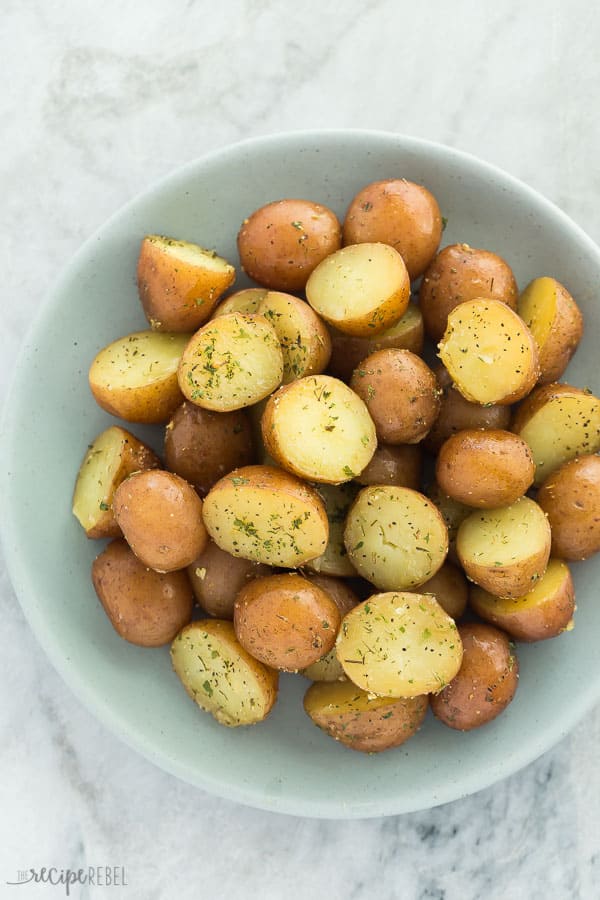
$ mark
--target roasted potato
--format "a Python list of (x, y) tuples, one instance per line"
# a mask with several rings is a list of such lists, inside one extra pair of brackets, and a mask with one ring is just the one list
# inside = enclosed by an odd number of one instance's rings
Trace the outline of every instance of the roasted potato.
[(575, 301), (566, 288), (551, 276), (533, 279), (518, 299), (518, 312), (532, 333), (538, 347), (538, 354), (540, 366), (539, 383), (549, 383), (555, 381), (562, 376), (581, 339), (583, 332), (583, 317)]
[(267, 289), (263, 288), (247, 288), (235, 292), (222, 300), (214, 310), (211, 317), (213, 319), (223, 315), (232, 313), (253, 314), (257, 313), (261, 300), (267, 295)]
[(306, 566), (310, 569), (325, 575), (348, 577), (355, 576), (356, 572), (348, 557), (343, 538), (345, 522), (347, 513), (358, 492), (358, 486), (351, 482), (337, 485), (321, 484), (313, 485), (325, 505), (329, 526), (329, 536), (327, 546), (323, 554), (307, 562)]
[(224, 550), (234, 555), (271, 565), (295, 568), (322, 554), (326, 548), (329, 532), (327, 516), (323, 502), (316, 491), (292, 475), (278, 468), (267, 466), (251, 466), (238, 469), (221, 479), (211, 490), (204, 501), (203, 516), (206, 527), (213, 540)]
[(170, 643), (180, 630), (191, 620), (193, 604), (192, 588), (184, 571), (160, 573), (146, 567), (136, 556), (124, 540), (115, 540), (110, 543), (92, 563), (92, 582), (97, 595), (115, 631), (123, 638), (131, 643), (146, 647), (156, 647)]
[(456, 244), (445, 247), (435, 258), (424, 274), (419, 293), (419, 304), (423, 315), (426, 333), (433, 341), (438, 341), (445, 332), (449, 313), (460, 303), (480, 298), (492, 299), (502, 301), (513, 310), (517, 310), (518, 288), (512, 271), (506, 262), (497, 254), (481, 249), (473, 248), (466, 244)]
[(494, 595), (502, 597), (519, 597), (527, 593), (535, 582), (544, 575), (549, 558), (551, 541), (550, 526), (544, 513), (538, 504), (526, 497), (522, 497), (514, 503), (497, 509), (473, 511), (461, 524), (458, 530), (456, 548), (462, 566), (470, 579)]
[(100, 407), (111, 414), (131, 422), (153, 424), (166, 422), (183, 400), (178, 384), (177, 373), (180, 359), (189, 339), (189, 335), (183, 334), (158, 333), (154, 331), (142, 331), (122, 337), (108, 345), (97, 354), (89, 370), (89, 385), (94, 398)]
[(453, 679), (460, 667), (462, 656), (462, 647), (455, 623), (432, 595), (403, 592), (388, 592), (375, 595), (357, 606), (344, 617), (336, 643), (337, 655), (349, 679), (364, 690), (375, 695), (394, 697), (412, 697), (440, 690)]
[[(360, 602), (359, 598), (349, 586), (346, 580), (308, 572), (304, 575), (309, 581), (327, 593), (335, 603), (342, 618)], [(314, 681), (337, 681), (346, 679), (344, 671), (337, 657), (334, 646), (328, 652), (318, 660), (302, 670), (301, 674)]]
[(321, 373), (326, 369), (331, 353), (331, 340), (328, 329), (308, 304), (294, 296), (269, 290), (259, 304), (258, 312), (268, 320), (274, 329), (281, 346), (283, 357), (283, 383), (286, 384), (304, 376)]
[(260, 208), (244, 221), (238, 235), (237, 242), (242, 268), (251, 279), (268, 288), (278, 291), (291, 292), (302, 291), (311, 273), (322, 260), (341, 247), (341, 227), (334, 213), (325, 206), (311, 201), (299, 199), (284, 199), (267, 204)]
[(204, 550), (187, 568), (188, 574), (195, 597), (201, 608), (207, 613), (218, 618), (232, 620), (234, 603), (237, 593), (246, 583), (254, 578), (266, 576), (271, 573), (270, 566), (233, 556), (220, 548), (210, 539)]
[(192, 243), (158, 235), (147, 235), (142, 241), (137, 267), (138, 290), (144, 312), (152, 328), (164, 332), (180, 332), (191, 333), (207, 321), (220, 297), (231, 285), (235, 279), (235, 270), (233, 266), (214, 252)]
[(131, 474), (117, 489), (114, 495), (113, 506), (115, 518), (126, 540), (138, 558), (147, 566), (159, 572), (166, 572), (181, 569), (192, 563), (205, 547), (208, 539), (202, 516), (202, 501), (191, 486), (176, 474), (157, 469)]
[(396, 349), (385, 349), (376, 352), (362, 361), (352, 376), (350, 386), (364, 401), (375, 426), (378, 440), (388, 444), (408, 444), (419, 443), (432, 427), (440, 409), (440, 393), (435, 376), (423, 360), (408, 350)]
[(262, 434), (266, 450), (283, 468), (307, 480), (334, 484), (351, 480), (367, 466), (377, 446), (375, 427), (364, 402), (344, 383), (328, 375), (314, 375), (299, 379), (281, 388), (267, 402), (262, 419)]
[(251, 580), (238, 592), (234, 606), (234, 627), (238, 640), (254, 658), (276, 669), (295, 672), (317, 661), (334, 646), (341, 619), (338, 608), (330, 594), (296, 573), (285, 573)]
[(552, 534), (552, 551), (554, 555), (567, 560), (584, 560), (600, 550), (600, 457), (596, 455), (587, 455), (565, 463), (543, 482), (537, 497), (539, 505), (548, 518)]
[(410, 282), (404, 261), (398, 252), (388, 245), (379, 243), (364, 243), (347, 246), (327, 257), (315, 268), (306, 285), (306, 295), (309, 303), (322, 318), (341, 332), (360, 337), (369, 337), (381, 334), (397, 323), (407, 309), (410, 297)]
[(419, 587), (419, 593), (426, 594), (432, 594), (445, 612), (455, 620), (461, 617), (464, 613), (468, 602), (469, 590), (467, 581), (462, 571), (456, 566), (446, 561), (433, 577)]
[(80, 467), (75, 486), (73, 498), (72, 511), (84, 529), (88, 538), (118, 537), (122, 533), (115, 520), (112, 508), (112, 502), (115, 490), (124, 479), (134, 472), (159, 467), (160, 461), (154, 452), (129, 432), (118, 426), (111, 426), (104, 431), (90, 444)]
[(498, 629), (484, 623), (466, 623), (457, 627), (463, 647), (463, 658), (459, 672), (443, 690), (431, 698), (431, 709), (435, 716), (446, 725), (457, 730), (468, 731), (488, 723), (499, 715), (513, 699), (518, 685), (519, 665), (506, 634)]
[(304, 698), (304, 709), (315, 724), (336, 740), (354, 750), (370, 753), (379, 752), (401, 745), (418, 731), (425, 717), (428, 705), (427, 695), (410, 698), (379, 697), (365, 691), (348, 681), (331, 683), (314, 683), (307, 691)]
[(411, 444), (389, 445), (380, 443), (366, 468), (359, 474), (355, 480), (362, 485), (395, 485), (418, 490), (421, 482), (422, 464), (422, 451), (419, 445)]
[(469, 600), (470, 606), (481, 618), (502, 629), (515, 639), (528, 642), (542, 640), (554, 637), (571, 627), (575, 606), (575, 590), (568, 566), (560, 559), (550, 559), (544, 575), (534, 583), (528, 593), (523, 596), (514, 598), (498, 598), (474, 584), (471, 588)]
[(442, 236), (442, 218), (436, 198), (423, 186), (402, 178), (378, 181), (365, 186), (353, 199), (348, 209), (343, 225), (343, 241), (345, 245), (369, 242), (381, 242), (392, 246), (403, 256), (411, 281), (421, 276), (436, 254)]
[(231, 622), (215, 619), (192, 622), (182, 630), (172, 643), (171, 656), (173, 668), (190, 697), (204, 710), (212, 714), (219, 723), (230, 727), (255, 724), (265, 719), (276, 701), (278, 689), (278, 672), (265, 666), (248, 653), (238, 642)]

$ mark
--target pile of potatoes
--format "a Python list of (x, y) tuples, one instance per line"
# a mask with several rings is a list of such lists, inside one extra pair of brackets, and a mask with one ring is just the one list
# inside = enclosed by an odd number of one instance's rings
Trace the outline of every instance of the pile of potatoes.
[(568, 562), (587, 558), (600, 547), (600, 402), (589, 389), (558, 382), (581, 338), (584, 324), (576, 302), (553, 277), (537, 277), (520, 293), (508, 263), (491, 251), (457, 243), (439, 250), (444, 224), (437, 201), (427, 189), (401, 178), (368, 184), (351, 202), (342, 224), (330, 209), (309, 200), (286, 199), (267, 204), (243, 221), (237, 238), (242, 269), (258, 286), (228, 294), (237, 273), (228, 261), (190, 242), (150, 234), (143, 239), (137, 269), (139, 295), (150, 329), (119, 338), (99, 352), (88, 371), (91, 393), (102, 408), (125, 422), (165, 424), (163, 459), (118, 423), (95, 438), (81, 464), (72, 509), (89, 538), (112, 538), (91, 566), (93, 586), (115, 630), (123, 639), (147, 648), (170, 644), (174, 671), (193, 700), (225, 726), (249, 725), (265, 719), (277, 699), (279, 671), (299, 673), (312, 681), (303, 701), (308, 716), (325, 732), (355, 750), (374, 752), (402, 744), (420, 727), (429, 705), (441, 723), (465, 731), (492, 721), (510, 702), (518, 685), (518, 665), (513, 642), (549, 639), (571, 629), (576, 601)]

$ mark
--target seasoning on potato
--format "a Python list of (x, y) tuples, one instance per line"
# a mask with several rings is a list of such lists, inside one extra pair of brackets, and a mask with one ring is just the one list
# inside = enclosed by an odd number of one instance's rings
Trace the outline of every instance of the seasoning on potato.
[[(348, 585), (345, 579), (307, 572), (305, 576), (308, 580), (329, 595), (336, 605), (341, 619), (360, 602), (359, 597)], [(332, 682), (346, 679), (344, 671), (337, 657), (334, 646), (329, 651), (313, 663), (301, 670), (301, 674), (314, 681)]]
[(552, 383), (562, 376), (581, 339), (583, 332), (583, 317), (575, 301), (566, 288), (555, 279), (548, 277), (535, 278), (525, 289), (518, 299), (518, 310), (519, 314), (531, 331), (537, 344), (540, 367), (539, 383)]
[(326, 369), (331, 355), (331, 340), (327, 327), (307, 303), (291, 295), (280, 292), (268, 291), (258, 306), (258, 313), (264, 316), (273, 327), (281, 345), (283, 357), (283, 385), (308, 375), (321, 373)]
[(340, 485), (316, 484), (315, 488), (324, 503), (329, 525), (329, 536), (327, 545), (323, 554), (306, 563), (307, 568), (324, 575), (351, 577), (356, 575), (356, 571), (348, 557), (343, 538), (345, 522), (348, 511), (358, 492), (358, 486), (351, 482), (347, 482)]
[(235, 597), (241, 588), (250, 580), (270, 574), (271, 570), (269, 566), (239, 557), (235, 557), (223, 550), (210, 539), (205, 548), (195, 560), (186, 568), (195, 597), (200, 607), (207, 613), (218, 618), (232, 620)]
[(541, 486), (537, 499), (550, 524), (552, 536), (552, 551), (554, 555), (567, 560), (584, 560), (600, 550), (600, 457), (596, 455), (586, 455), (567, 462), (551, 474)]
[(421, 482), (422, 464), (422, 451), (420, 446), (415, 444), (400, 444), (396, 445), (384, 444), (379, 444), (368, 465), (355, 479), (360, 485), (395, 485), (418, 490)]
[(257, 313), (261, 300), (267, 295), (267, 289), (263, 288), (247, 288), (235, 292), (221, 301), (214, 310), (211, 316), (212, 320), (220, 316), (232, 313), (253, 314)]
[(434, 595), (437, 601), (447, 614), (455, 620), (463, 615), (467, 606), (469, 595), (468, 583), (461, 569), (451, 563), (446, 561), (433, 577), (419, 587), (419, 593)]

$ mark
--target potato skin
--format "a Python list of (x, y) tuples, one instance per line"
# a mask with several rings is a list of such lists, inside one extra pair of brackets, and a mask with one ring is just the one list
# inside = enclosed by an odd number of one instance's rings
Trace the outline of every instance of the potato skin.
[(396, 485), (418, 490), (421, 482), (422, 464), (422, 451), (420, 445), (414, 444), (401, 444), (395, 445), (379, 444), (370, 462), (355, 480), (360, 484), (365, 486), (378, 484), (383, 485)]
[(541, 373), (538, 381), (542, 384), (554, 382), (562, 376), (583, 335), (583, 317), (574, 299), (564, 286), (555, 279), (546, 277), (536, 279), (528, 285), (519, 298), (518, 311), (528, 326), (533, 328), (534, 338), (536, 329), (528, 312), (528, 293), (540, 288), (553, 293), (555, 298), (554, 314), (546, 338), (541, 342), (536, 339)]
[(220, 302), (214, 310), (211, 316), (212, 319), (231, 313), (256, 314), (261, 301), (266, 296), (268, 292), (266, 288), (245, 288), (237, 291), (229, 295)]
[(193, 597), (190, 582), (184, 572), (159, 573), (146, 567), (136, 556), (124, 540), (115, 540), (110, 543), (92, 563), (92, 583), (99, 599), (115, 631), (128, 642), (145, 647), (157, 647), (170, 643), (179, 631), (192, 619)]
[(455, 620), (461, 617), (464, 613), (468, 602), (469, 590), (467, 581), (461, 569), (446, 561), (433, 577), (419, 587), (419, 594), (433, 594), (444, 611)]
[(138, 558), (147, 566), (161, 573), (185, 568), (202, 552), (209, 538), (202, 518), (202, 502), (192, 487), (176, 474), (156, 469), (133, 474), (121, 484), (115, 493), (113, 505), (116, 520), (123, 532), (125, 538)]
[(234, 604), (234, 628), (239, 641), (253, 657), (273, 668), (288, 671), (297, 671), (315, 662), (332, 649), (341, 619), (338, 608), (331, 596), (316, 585), (294, 573), (287, 573), (252, 580), (239, 591)]
[(532, 454), (526, 442), (509, 431), (470, 429), (461, 431), (450, 437), (441, 447), (436, 462), (436, 479), (442, 491), (452, 498), (472, 507), (481, 508), (493, 508), (509, 505), (525, 494), (533, 482), (535, 469)]
[(401, 699), (377, 697), (364, 691), (349, 681), (329, 683), (317, 682), (310, 686), (304, 697), (304, 709), (315, 724), (333, 738), (351, 749), (362, 752), (373, 753), (399, 746), (415, 734), (424, 720), (428, 705), (428, 696)]
[(341, 247), (341, 226), (335, 214), (325, 206), (308, 200), (298, 199), (282, 199), (268, 204), (253, 212), (243, 223), (238, 234), (237, 243), (242, 267), (248, 276), (258, 283), (273, 290), (288, 292), (298, 292), (303, 290), (310, 274), (320, 261)]
[(435, 716), (448, 727), (463, 731), (468, 731), (486, 724), (498, 716), (512, 700), (517, 689), (519, 668), (517, 658), (512, 651), (510, 643), (505, 633), (490, 625), (481, 623), (466, 623), (457, 627), (463, 646), (463, 658), (460, 670), (454, 678), (442, 691), (431, 698), (431, 709)]
[(587, 455), (567, 462), (560, 467), (542, 484), (537, 499), (540, 506), (548, 517), (552, 534), (552, 554), (565, 560), (584, 560), (600, 550), (600, 457), (596, 455)]
[[(328, 594), (335, 603), (342, 618), (361, 601), (348, 584), (346, 579), (318, 574), (308, 571), (303, 574), (307, 579)], [(315, 662), (301, 671), (304, 676), (316, 682), (328, 682), (346, 680), (346, 676), (333, 647), (330, 651)]]
[(420, 442), (432, 426), (438, 414), (440, 406), (440, 393), (435, 376), (424, 361), (408, 350), (386, 349), (375, 352), (363, 360), (352, 376), (350, 387), (363, 399), (375, 424), (378, 441), (390, 444), (412, 444)]
[(254, 460), (254, 453), (250, 420), (242, 410), (220, 413), (208, 410), (186, 401), (177, 410), (166, 427), (164, 450), (166, 468), (183, 478), (195, 487), (201, 497), (205, 496), (213, 485), (225, 474), (235, 468), (251, 464)]
[(508, 264), (498, 255), (486, 250), (473, 248), (466, 244), (454, 244), (446, 247), (436, 256), (424, 275), (419, 294), (419, 302), (424, 320), (425, 331), (432, 340), (438, 341), (445, 332), (449, 312), (462, 302), (479, 298), (496, 299), (505, 303), (513, 310), (517, 310), (518, 290), (516, 280)]
[(211, 616), (222, 619), (233, 620), (234, 601), (237, 594), (246, 583), (254, 578), (268, 576), (271, 572), (271, 568), (263, 564), (233, 556), (220, 548), (210, 539), (201, 554), (186, 568), (195, 597), (200, 607)]
[(421, 276), (435, 255), (442, 237), (442, 218), (436, 198), (422, 185), (403, 179), (391, 179), (374, 182), (364, 187), (352, 200), (343, 223), (343, 241), (345, 245), (368, 242), (381, 242), (392, 246), (403, 256), (411, 281)]

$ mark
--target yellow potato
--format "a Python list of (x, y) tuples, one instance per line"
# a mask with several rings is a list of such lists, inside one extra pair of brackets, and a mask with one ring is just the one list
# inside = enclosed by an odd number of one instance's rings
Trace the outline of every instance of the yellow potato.
[(267, 289), (263, 288), (246, 288), (238, 291), (230, 295), (220, 302), (213, 312), (211, 318), (213, 319), (223, 315), (232, 313), (253, 314), (257, 313), (261, 300), (267, 295)]
[(552, 552), (559, 557), (570, 560), (583, 560), (600, 551), (600, 457), (596, 455), (586, 455), (566, 463), (553, 473), (542, 485), (538, 494), (538, 502), (548, 519), (552, 533)]
[(286, 384), (305, 376), (323, 372), (327, 367), (331, 353), (331, 339), (326, 326), (307, 303), (291, 295), (270, 290), (259, 303), (258, 313), (264, 316), (274, 329), (281, 346), (283, 357), (283, 383)]
[[(329, 595), (336, 605), (342, 618), (361, 601), (344, 579), (331, 577), (312, 573), (306, 573), (306, 578)], [(301, 674), (314, 681), (333, 682), (331, 681), (345, 680), (346, 676), (333, 647), (330, 651), (315, 662), (302, 670)]]
[(540, 383), (554, 382), (562, 376), (581, 339), (583, 332), (583, 317), (575, 301), (566, 288), (555, 279), (548, 277), (541, 277), (533, 280), (519, 297), (518, 306), (519, 314), (531, 331), (538, 347), (538, 353), (541, 373), (539, 379)]
[(358, 488), (353, 482), (337, 485), (319, 484), (314, 487), (324, 503), (329, 523), (329, 537), (326, 549), (323, 554), (316, 558), (307, 562), (307, 567), (318, 573), (336, 576), (355, 576), (356, 572), (348, 557), (343, 538), (346, 516), (348, 511), (358, 492)]
[(209, 614), (218, 618), (232, 620), (235, 597), (240, 589), (253, 578), (265, 576), (271, 573), (270, 567), (239, 557), (234, 557), (219, 547), (210, 539), (205, 548), (195, 560), (186, 568), (196, 600), (202, 609)]

